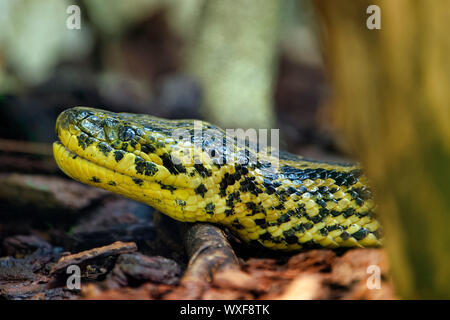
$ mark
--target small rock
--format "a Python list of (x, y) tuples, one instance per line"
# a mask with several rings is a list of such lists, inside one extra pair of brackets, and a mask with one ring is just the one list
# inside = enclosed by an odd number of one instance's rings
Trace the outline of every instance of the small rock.
[(159, 256), (150, 257), (136, 252), (137, 253), (125, 254), (120, 255), (110, 276), (109, 281), (116, 281), (122, 286), (139, 284), (146, 281), (150, 281), (154, 283), (161, 283), (171, 285), (178, 283), (181, 273), (181, 269), (175, 261)]
[(23, 259), (17, 259), (12, 257), (0, 258), (0, 280), (12, 281), (25, 280), (36, 280), (37, 276), (33, 273), (33, 269), (31, 264), (27, 260)]
[(72, 250), (77, 251), (85, 250), (94, 247), (98, 247), (106, 245), (116, 241), (129, 242), (135, 242), (142, 249), (146, 243), (155, 241), (156, 236), (156, 232), (153, 221), (153, 215), (154, 209), (144, 204), (129, 199), (107, 197), (102, 206), (93, 208), (72, 228), (70, 234), (65, 238), (66, 246)]
[(52, 249), (52, 247), (47, 241), (40, 237), (35, 235), (18, 235), (5, 238), (2, 245), (5, 255), (9, 256), (22, 257), (32, 253), (39, 249), (40, 249), (44, 252), (50, 252)]

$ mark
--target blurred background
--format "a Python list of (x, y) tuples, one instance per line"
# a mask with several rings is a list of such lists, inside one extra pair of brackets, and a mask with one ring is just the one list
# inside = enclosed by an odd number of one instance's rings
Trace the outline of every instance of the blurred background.
[[(328, 91), (324, 76), (323, 67), (311, 3), (307, 0), (262, 0), (255, 6), (246, 1), (232, 0), (225, 5), (219, 1), (191, 0), (135, 0), (128, 2), (117, 0), (106, 1), (98, 0), (73, 1), (63, 0), (0, 0), (0, 138), (48, 143), (55, 140), (53, 127), (57, 115), (66, 108), (81, 105), (127, 112), (145, 113), (168, 118), (200, 118), (227, 128), (280, 128), (282, 139), (281, 146), (293, 152), (315, 157), (333, 157), (333, 154), (323, 154), (323, 150), (335, 151), (334, 145), (327, 128), (319, 126), (321, 116), (320, 107), (324, 104)], [(65, 24), (74, 22), (74, 12), (66, 10), (74, 3), (81, 9), (80, 29), (68, 29)]]

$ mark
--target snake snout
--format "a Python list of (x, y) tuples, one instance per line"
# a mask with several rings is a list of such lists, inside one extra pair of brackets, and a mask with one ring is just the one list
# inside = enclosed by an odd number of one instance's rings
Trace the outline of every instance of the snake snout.
[[(67, 130), (73, 133), (82, 131), (84, 133), (88, 136), (104, 141), (108, 138), (113, 140), (117, 137), (108, 135), (109, 131), (105, 132), (105, 127), (108, 127), (109, 122), (103, 120), (106, 118), (106, 114), (101, 111), (85, 107), (75, 107), (63, 111), (58, 117), (56, 123), (56, 133), (60, 138), (60, 130)], [(115, 130), (111, 131), (115, 133)]]
[(65, 110), (58, 115), (56, 122), (56, 133), (58, 134), (58, 129), (63, 129), (67, 130), (71, 126), (78, 125), (81, 121), (90, 116), (95, 116), (94, 112), (89, 109), (91, 108), (83, 107), (75, 107)]

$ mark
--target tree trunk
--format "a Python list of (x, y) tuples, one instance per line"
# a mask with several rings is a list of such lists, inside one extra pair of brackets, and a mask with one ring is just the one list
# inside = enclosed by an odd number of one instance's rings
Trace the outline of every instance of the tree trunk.
[(200, 82), (204, 90), (204, 104), (203, 111), (207, 119), (225, 128), (271, 128), (274, 120), (273, 107), (273, 82), (275, 71), (275, 62), (281, 6), (281, 0), (207, 0), (199, 25), (197, 37), (190, 52), (188, 64), (188, 69)]
[[(393, 269), (393, 276), (399, 295), (404, 298), (450, 298), (450, 60), (450, 37), (448, 33), (448, 24), (450, 20), (450, 0), (343, 1), (327, 0), (317, 0), (316, 5), (321, 23), (321, 28), (325, 54), (334, 87), (334, 118), (350, 149), (359, 157), (374, 185), (379, 214), (385, 227), (386, 241)], [(369, 30), (366, 26), (366, 8), (373, 3), (381, 7), (381, 30)]]

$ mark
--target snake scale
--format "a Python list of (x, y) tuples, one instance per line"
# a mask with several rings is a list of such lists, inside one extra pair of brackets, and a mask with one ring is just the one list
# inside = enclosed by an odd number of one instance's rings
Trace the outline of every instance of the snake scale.
[[(150, 205), (176, 220), (188, 222), (208, 222), (226, 227), (239, 238), (247, 243), (262, 245), (269, 249), (290, 251), (318, 247), (374, 247), (382, 244), (381, 226), (374, 213), (375, 205), (366, 179), (358, 166), (351, 164), (337, 164), (310, 160), (284, 152), (280, 152), (277, 170), (269, 170), (263, 161), (213, 161), (212, 153), (205, 151), (210, 141), (206, 138), (199, 142), (193, 133), (189, 141), (173, 138), (173, 130), (182, 129), (193, 132), (194, 120), (168, 120), (141, 114), (119, 113), (85, 107), (75, 107), (61, 112), (56, 123), (56, 130), (59, 140), (53, 146), (55, 159), (60, 168), (70, 177), (83, 183), (98, 187)], [(190, 159), (201, 156), (201, 162), (195, 161), (176, 162), (171, 155), (176, 150), (188, 150), (181, 152)], [(241, 157), (260, 152), (244, 144), (233, 148)], [(226, 137), (227, 132), (206, 122), (201, 122), (202, 129), (215, 131)]]

